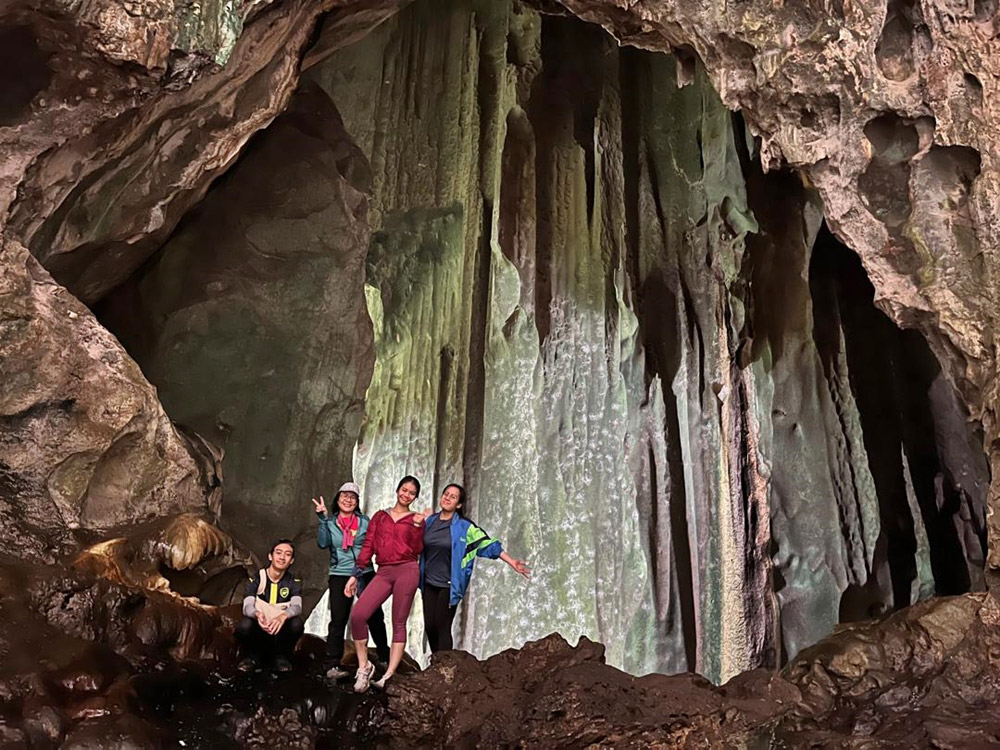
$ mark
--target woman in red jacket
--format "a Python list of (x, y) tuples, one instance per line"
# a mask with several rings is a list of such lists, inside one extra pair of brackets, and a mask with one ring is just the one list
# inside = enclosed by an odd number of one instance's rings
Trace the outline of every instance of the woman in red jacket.
[(419, 495), (421, 483), (413, 476), (405, 476), (398, 484), (396, 493), (397, 501), (392, 509), (379, 511), (371, 518), (354, 573), (345, 586), (345, 596), (353, 597), (357, 589), (357, 580), (374, 556), (378, 566), (376, 575), (365, 587), (351, 614), (350, 622), (359, 664), (355, 684), (355, 692), (365, 692), (369, 686), (375, 666), (367, 659), (368, 619), (392, 595), (392, 641), (388, 666), (384, 676), (375, 684), (381, 688), (398, 668), (405, 650), (406, 634), (406, 623), (419, 582), (419, 558), (423, 548), (424, 524), (430, 511), (414, 512), (409, 508)]

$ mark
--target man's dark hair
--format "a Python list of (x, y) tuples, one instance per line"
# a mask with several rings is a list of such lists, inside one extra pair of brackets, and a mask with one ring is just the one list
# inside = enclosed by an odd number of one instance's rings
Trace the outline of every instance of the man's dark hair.
[(273, 554), (276, 547), (282, 544), (286, 544), (290, 546), (293, 552), (293, 557), (295, 552), (295, 546), (293, 541), (287, 538), (283, 538), (278, 540), (273, 543), (268, 555)]
[(413, 484), (415, 488), (415, 497), (419, 497), (421, 486), (419, 480), (412, 476), (408, 475), (400, 480), (397, 486), (397, 493), (405, 484), (409, 483)]

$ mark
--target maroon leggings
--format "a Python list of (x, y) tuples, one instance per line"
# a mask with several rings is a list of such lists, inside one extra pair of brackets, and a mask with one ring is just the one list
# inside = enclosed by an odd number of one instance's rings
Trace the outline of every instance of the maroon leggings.
[(393, 599), (392, 606), (392, 643), (402, 643), (406, 642), (406, 621), (409, 615), (419, 581), (419, 564), (415, 561), (380, 566), (374, 578), (367, 584), (351, 612), (350, 623), (354, 640), (368, 640), (368, 628), (367, 623), (374, 613), (391, 595)]

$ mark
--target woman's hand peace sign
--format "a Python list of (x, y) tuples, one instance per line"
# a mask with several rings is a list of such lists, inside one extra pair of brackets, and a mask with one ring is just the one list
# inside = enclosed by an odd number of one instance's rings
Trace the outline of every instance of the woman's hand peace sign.
[(320, 515), (325, 516), (327, 515), (327, 510), (323, 496), (319, 496), (318, 500), (314, 497), (312, 500), (315, 512)]

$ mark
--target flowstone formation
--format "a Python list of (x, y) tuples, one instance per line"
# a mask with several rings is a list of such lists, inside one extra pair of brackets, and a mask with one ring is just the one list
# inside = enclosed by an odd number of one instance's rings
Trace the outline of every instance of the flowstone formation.
[(413, 5), (360, 42), (309, 68), (307, 75), (328, 91), (373, 167), (369, 293), (377, 359), (354, 463), (370, 509), (390, 502), (397, 477), (411, 471), (438, 488), (459, 479), (471, 490), (470, 516), (535, 565), (534, 581), (510, 594), (501, 568), (482, 565), (463, 607), (461, 644), (484, 655), (554, 631), (605, 642), (610, 662), (634, 672), (695, 670), (718, 681), (755, 666), (776, 664), (826, 635), (837, 622), (868, 617), (938, 594), (982, 587), (988, 469), (961, 400), (919, 335), (904, 336), (871, 305), (873, 291), (823, 224), (825, 207), (816, 192), (790, 175), (762, 173), (754, 142), (715, 94), (699, 64), (618, 47), (592, 27), (515, 4)]
[[(0, 9), (0, 536), (0, 742), (23, 746), (214, 744), (273, 746), (291, 731), (303, 747), (330, 741), (441, 744), (787, 745), (849, 741), (962, 747), (995, 740), (997, 602), (982, 590), (1000, 559), (985, 541), (998, 499), (995, 346), (997, 5), (991, 2), (707, 2), (298, 0), (194, 3), (12, 0)], [(308, 498), (348, 478), (351, 454), (368, 511), (389, 504), (399, 475), (417, 473), (430, 503), (447, 480), (470, 489), (469, 514), (535, 568), (533, 582), (512, 584), (504, 567), (483, 561), (461, 611), (458, 644), (484, 658), (451, 654), (383, 696), (356, 700), (322, 683), (315, 639), (303, 642), (300, 674), (274, 685), (229, 677), (240, 576), (269, 538), (296, 535), (309, 588), (324, 587)], [(633, 677), (616, 669), (703, 674)], [(282, 698), (263, 708), (265, 687)]]
[[(921, 331), (974, 417), (982, 422), (991, 471), (990, 505), (998, 503), (996, 356), (992, 333), (996, 329), (997, 289), (992, 259), (997, 249), (997, 218), (993, 207), (1000, 182), (996, 97), (998, 28), (997, 6), (989, 1), (955, 5), (944, 2), (831, 3), (821, 2), (781, 6), (755, 1), (738, 4), (661, 2), (611, 3), (595, 0), (565, 0), (560, 4), (586, 20), (603, 25), (620, 41), (648, 49), (677, 50), (682, 59), (702, 59), (724, 103), (742, 111), (751, 129), (762, 138), (761, 157), (766, 166), (790, 165), (801, 169), (822, 196), (826, 218), (838, 237), (859, 254), (875, 287), (879, 306), (901, 325)], [(995, 546), (991, 551), (990, 567), (1000, 566)]]

